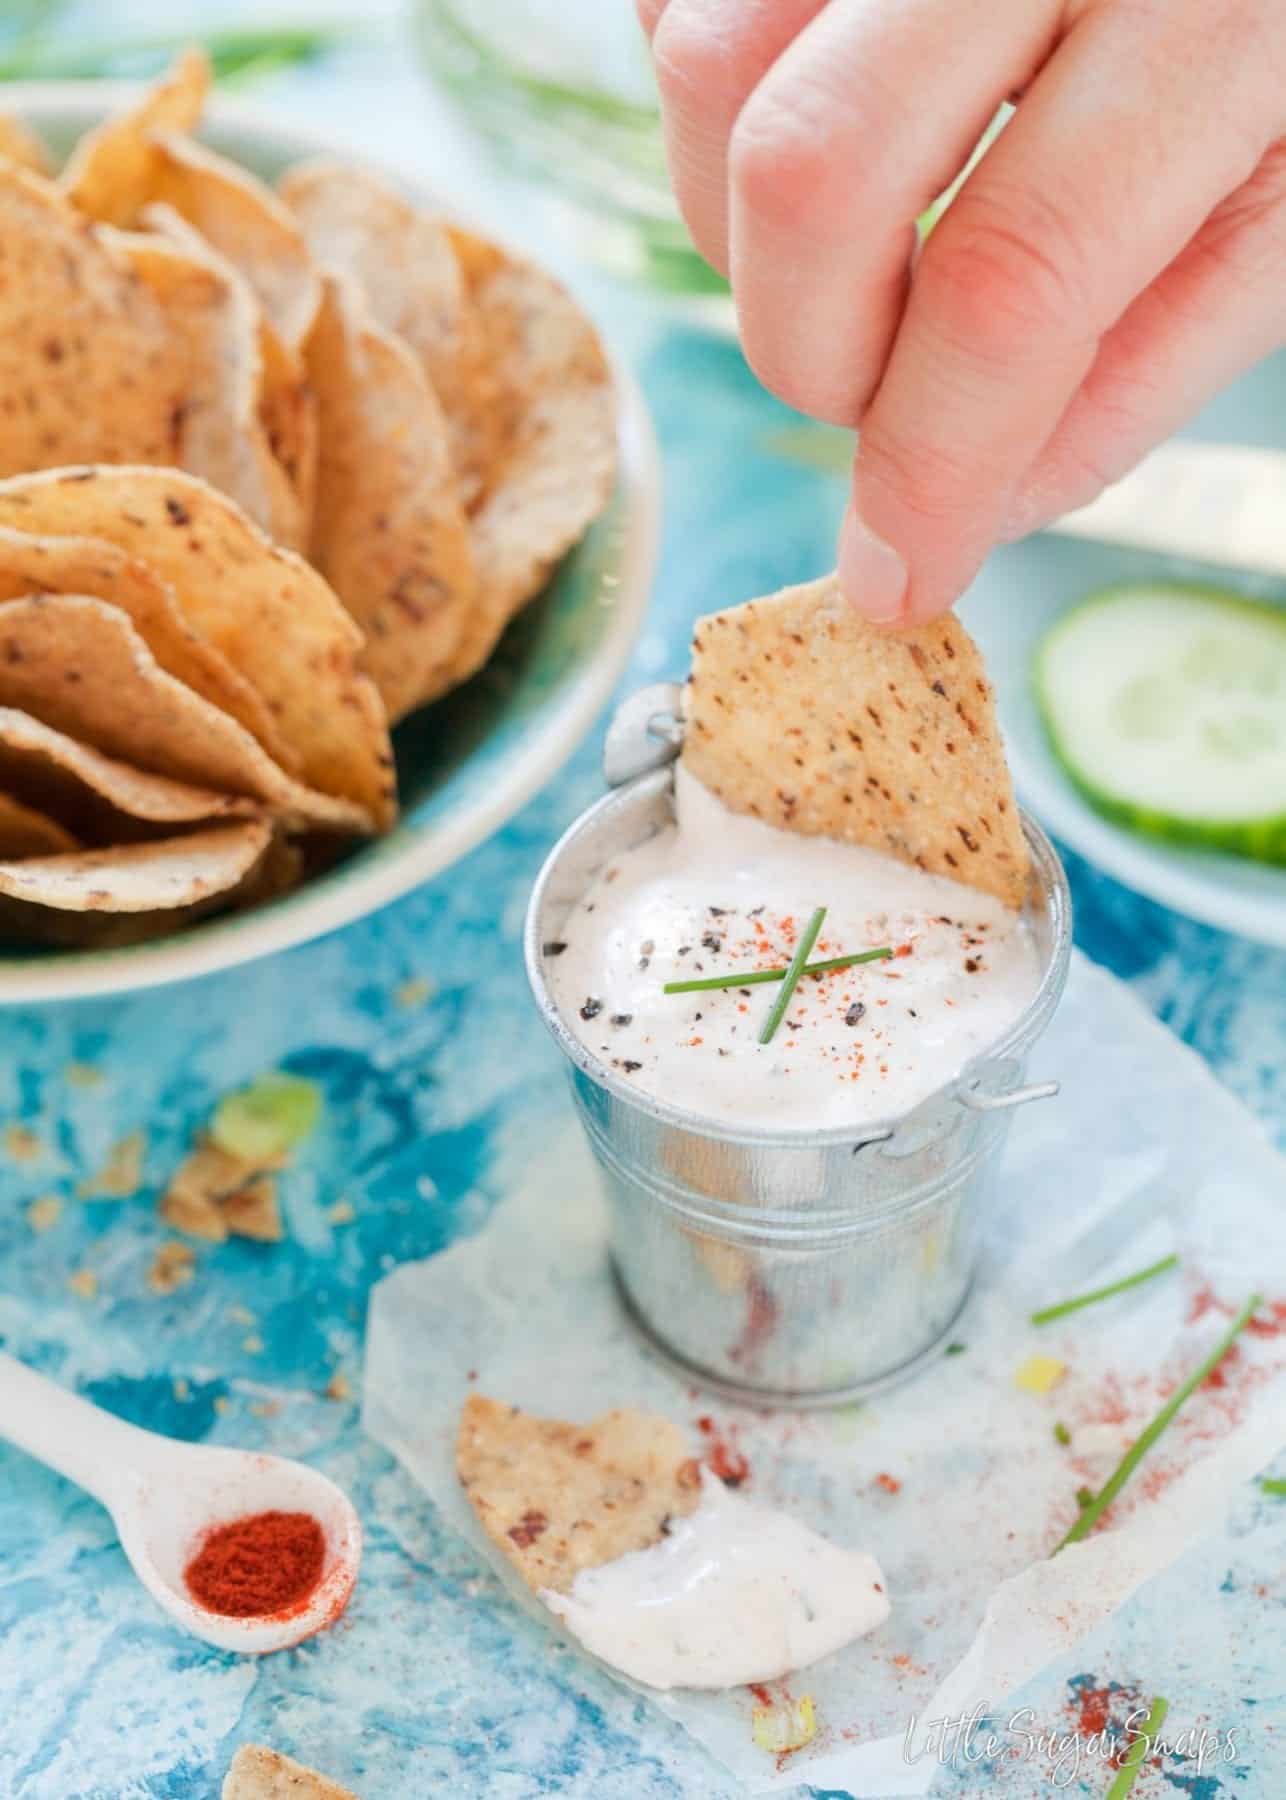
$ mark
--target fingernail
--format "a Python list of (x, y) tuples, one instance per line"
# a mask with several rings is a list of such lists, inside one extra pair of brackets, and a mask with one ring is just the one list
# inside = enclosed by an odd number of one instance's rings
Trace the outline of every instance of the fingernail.
[(893, 624), (903, 617), (908, 587), (908, 571), (902, 557), (891, 545), (871, 531), (850, 506), (841, 527), (838, 549), (838, 570), (842, 587), (848, 599), (862, 615), (877, 624)]

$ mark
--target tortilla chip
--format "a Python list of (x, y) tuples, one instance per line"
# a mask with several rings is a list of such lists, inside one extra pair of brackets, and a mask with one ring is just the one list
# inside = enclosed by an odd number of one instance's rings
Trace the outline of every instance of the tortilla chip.
[(328, 278), (308, 354), (310, 377), (320, 402), (321, 449), (311, 557), (366, 634), (362, 664), (376, 683), (392, 722), (439, 693), (475, 597), (469, 529), (457, 495), (442, 413), (423, 372), (406, 346), (373, 325), (356, 290)]
[[(253, 815), (258, 809), (251, 801), (178, 782), (134, 768), (73, 739), (21, 711), (0, 706), (0, 788), (67, 828), (63, 835), (76, 834), (62, 849), (124, 842), (196, 822)], [(9, 856), (40, 852), (8, 851)]]
[(1021, 907), (1027, 891), (1029, 862), (987, 677), (975, 646), (953, 614), (897, 635), (871, 627), (844, 599), (833, 576), (697, 620), (691, 669), (683, 763), (729, 807), (783, 828), (864, 845), (995, 896), (1011, 908)]
[(0, 393), (7, 397), (0, 419), (0, 475), (91, 460), (164, 463), (174, 461), (187, 375), (158, 305), (129, 264), (106, 245), (50, 182), (0, 159), (0, 239), (5, 251), (5, 279), (0, 288)]
[(78, 840), (55, 819), (19, 800), (9, 793), (0, 791), (0, 857), (10, 859), (63, 853), (80, 848)]
[(322, 268), (354, 281), (366, 297), (374, 324), (405, 342), (424, 368), (445, 415), (461, 502), (467, 507), (480, 495), (498, 456), (503, 434), (495, 380), (487, 365), (480, 322), (467, 291), (445, 221), (419, 211), (376, 174), (352, 165), (318, 158), (291, 168), (278, 184), (278, 192), (300, 222), (315, 262)]
[[(258, 416), (273, 454), (284, 470), (294, 492), (298, 514), (296, 547), (306, 544), (314, 499), (318, 445), (317, 403), (306, 379), (302, 358), (284, 344), (276, 329), (268, 322), (247, 281), (226, 257), (220, 256), (172, 206), (157, 203), (142, 209), (140, 224), (200, 260), (207, 261), (246, 294), (257, 321), (259, 377), (256, 396)], [(277, 531), (278, 541), (288, 541)]]
[(302, 357), (287, 348), (277, 331), (262, 316), (260, 322), (260, 351), (263, 373), (260, 395), (260, 417), (273, 452), (293, 486), (298, 507), (301, 543), (308, 544), (314, 514), (320, 445), (319, 407), (317, 397), (308, 381)]
[(102, 539), (74, 536), (42, 536), (0, 525), (0, 601), (43, 593), (88, 595), (124, 611), (162, 669), (241, 724), (285, 770), (297, 773), (297, 760), (283, 742), (266, 703), (240, 672), (185, 623), (170, 586), (141, 562)]
[(134, 767), (197, 787), (253, 799), (284, 823), (340, 832), (370, 829), (365, 813), (350, 803), (312, 792), (285, 775), (236, 722), (162, 671), (127, 617), (118, 609), (88, 596), (42, 595), (0, 604), (0, 704), (26, 713), (61, 733)]
[(103, 228), (103, 238), (133, 266), (161, 308), (173, 341), (184, 357), (188, 374), (174, 464), (205, 480), (235, 501), (272, 539), (290, 548), (302, 548), (302, 514), (295, 488), (274, 453), (259, 411), (264, 377), (259, 309), (248, 286), (231, 266), (204, 249), (167, 242), (155, 236)]
[(241, 272), (258, 298), (266, 316), (289, 349), (300, 350), (313, 324), (320, 298), (319, 282), (302, 231), (292, 214), (274, 192), (243, 167), (176, 131), (159, 131), (152, 136), (151, 186), (145, 201), (170, 205), (222, 256)]
[(295, 555), (276, 547), (225, 497), (196, 478), (166, 469), (102, 468), (56, 471), (0, 483), (0, 524), (43, 533), (76, 532), (106, 539), (140, 560), (170, 584), (188, 623), (250, 681), (269, 705), (282, 738), (295, 750), (303, 779), (318, 792), (346, 799), (365, 809), (377, 826), (389, 825), (396, 813), (395, 776), (384, 711), (375, 687), (357, 666), (362, 636), (324, 579)]
[(39, 175), (48, 176), (51, 172), (51, 161), (46, 147), (41, 138), (23, 121), (11, 113), (0, 113), (0, 156)]
[(122, 847), (81, 851), (56, 856), (0, 862), (0, 893), (16, 901), (66, 912), (134, 913), (188, 907), (236, 887), (267, 847), (272, 828), (263, 820), (244, 820), (172, 838)]
[(202, 50), (190, 48), (179, 56), (168, 72), (144, 93), (140, 100), (89, 133), (77, 144), (63, 171), (60, 184), (73, 203), (91, 218), (122, 226), (130, 224), (150, 195), (154, 155), (149, 135), (157, 130), (190, 131), (199, 122), (212, 78), (210, 63)]
[(244, 1744), (237, 1751), (225, 1777), (221, 1792), (221, 1800), (360, 1800), (354, 1793), (285, 1755), (262, 1745)]
[(610, 370), (593, 326), (564, 289), (542, 270), (454, 227), (451, 233), (484, 332), (487, 362), (499, 386), (497, 404), (506, 437), (471, 525), (479, 597), (451, 670), (452, 682), (464, 680), (486, 662), (508, 621), (543, 588), (557, 562), (581, 537), (611, 496), (616, 467), (616, 401)]
[(670, 1517), (692, 1512), (700, 1498), (699, 1466), (689, 1453), (680, 1427), (661, 1417), (630, 1410), (612, 1410), (585, 1426), (536, 1417), (478, 1394), (471, 1394), (462, 1409), (456, 1452), (457, 1473), (484, 1529), (532, 1588), (568, 1592), (578, 1572), (658, 1542)]

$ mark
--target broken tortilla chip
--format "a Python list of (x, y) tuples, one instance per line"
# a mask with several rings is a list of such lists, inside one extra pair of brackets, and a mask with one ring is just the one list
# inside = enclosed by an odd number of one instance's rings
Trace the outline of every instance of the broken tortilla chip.
[(846, 602), (834, 576), (698, 619), (693, 640), (693, 666), (685, 704), (684, 765), (732, 811), (751, 814), (774, 826), (866, 846), (990, 894), (1015, 909), (1027, 893), (1029, 861), (988, 681), (976, 647), (953, 614), (898, 634), (874, 628)]
[(114, 252), (49, 182), (0, 158), (0, 239), (5, 251), (5, 280), (0, 289), (0, 392), (9, 398), (0, 416), (0, 473), (7, 474), (93, 460), (166, 463), (174, 460), (187, 376), (160, 308), (128, 262)]
[(65, 848), (123, 842), (197, 822), (253, 815), (259, 810), (252, 801), (182, 783), (132, 767), (73, 739), (21, 711), (0, 706), (0, 789), (35, 807), (76, 836)]
[(172, 67), (133, 104), (84, 136), (75, 147), (62, 173), (60, 185), (76, 207), (93, 219), (123, 226), (131, 224), (151, 194), (154, 151), (149, 134), (161, 130), (188, 132), (199, 122), (212, 77), (210, 62), (202, 51), (189, 48), (178, 57)]
[(327, 277), (322, 305), (309, 345), (308, 366), (320, 406), (321, 448), (311, 556), (366, 634), (361, 663), (377, 685), (392, 722), (443, 691), (447, 671), (474, 603), (473, 565), (468, 524), (458, 499), (442, 413), (425, 375), (407, 347), (372, 324), (358, 291)]
[(50, 175), (51, 165), (47, 149), (40, 137), (21, 119), (10, 113), (0, 113), (0, 157), (42, 176)]
[(10, 859), (56, 854), (77, 850), (80, 846), (77, 839), (56, 820), (4, 791), (0, 791), (0, 858)]
[(23, 711), (59, 732), (136, 768), (223, 793), (255, 799), (282, 823), (338, 832), (370, 830), (369, 818), (359, 806), (307, 789), (283, 773), (239, 725), (161, 670), (127, 617), (114, 606), (87, 596), (39, 595), (0, 604), (0, 705)]
[(222, 1785), (221, 1800), (360, 1800), (357, 1795), (310, 1768), (268, 1747), (254, 1744), (244, 1744), (236, 1751)]
[(284, 769), (294, 774), (298, 764), (282, 741), (266, 703), (225, 657), (202, 639), (181, 616), (172, 588), (143, 563), (102, 539), (74, 536), (41, 536), (27, 530), (0, 526), (0, 602), (33, 594), (74, 594), (95, 597), (125, 612), (161, 668), (242, 725)]
[(295, 487), (274, 453), (259, 410), (264, 376), (259, 309), (248, 286), (235, 270), (205, 249), (169, 242), (148, 233), (123, 232), (104, 226), (103, 239), (134, 267), (158, 304), (187, 369), (182, 414), (176, 431), (175, 465), (209, 482), (230, 498), (275, 541), (289, 548), (302, 548), (301, 509)]
[(484, 1529), (532, 1589), (566, 1593), (578, 1573), (658, 1542), (670, 1517), (690, 1513), (700, 1499), (700, 1474), (679, 1427), (660, 1416), (629, 1410), (610, 1411), (585, 1426), (530, 1415), (479, 1394), (470, 1394), (462, 1410), (456, 1449), (457, 1474)]
[(418, 210), (381, 177), (357, 166), (320, 158), (290, 168), (278, 183), (278, 192), (299, 221), (318, 267), (355, 282), (365, 296), (374, 324), (404, 341), (421, 363), (445, 415), (460, 498), (467, 509), (479, 496), (498, 457), (505, 430), (497, 400), (497, 383), (487, 363), (485, 341), (445, 221)]
[(0, 483), (0, 524), (44, 534), (73, 532), (106, 539), (142, 561), (170, 585), (188, 623), (252, 683), (271, 710), (278, 729), (298, 758), (300, 774), (309, 787), (363, 807), (377, 828), (391, 823), (396, 811), (395, 775), (384, 710), (376, 689), (359, 667), (360, 632), (323, 578), (298, 557), (272, 544), (229, 499), (195, 478), (170, 470), (103, 467), (49, 472)]
[(451, 233), (484, 334), (486, 363), (498, 385), (497, 407), (506, 433), (482, 499), (471, 519), (478, 598), (451, 669), (452, 682), (463, 681), (485, 663), (509, 620), (543, 588), (557, 562), (580, 538), (611, 497), (616, 467), (616, 400), (610, 369), (593, 325), (562, 286), (540, 269), (456, 227)]

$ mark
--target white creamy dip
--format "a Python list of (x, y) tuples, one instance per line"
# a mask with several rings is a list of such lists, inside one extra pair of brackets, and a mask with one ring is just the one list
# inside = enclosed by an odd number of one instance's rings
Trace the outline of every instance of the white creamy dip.
[(672, 1520), (668, 1534), (652, 1546), (579, 1573), (568, 1595), (545, 1591), (540, 1596), (590, 1651), (635, 1679), (661, 1689), (682, 1686), (719, 1689), (771, 1680), (805, 1667), (883, 1623), (891, 1611), (879, 1565), (869, 1554), (844, 1550), (784, 1514), (729, 1490), (710, 1470), (702, 1470), (702, 1498), (692, 1514)]
[[(730, 1123), (814, 1129), (897, 1117), (952, 1078), (970, 1057), (996, 1043), (1027, 1006), (1040, 979), (1036, 948), (1022, 919), (991, 897), (865, 848), (790, 833), (731, 812), (680, 765), (676, 780), (677, 823), (613, 860), (569, 916), (558, 941), (545, 946), (545, 967), (553, 996), (570, 1027), (600, 1058), (646, 1093), (710, 1118)], [(810, 962), (888, 945), (894, 957), (802, 980), (779, 1029), (766, 1047), (757, 1038), (778, 991), (777, 982), (666, 996), (665, 982), (785, 966), (816, 907), (828, 910)]]

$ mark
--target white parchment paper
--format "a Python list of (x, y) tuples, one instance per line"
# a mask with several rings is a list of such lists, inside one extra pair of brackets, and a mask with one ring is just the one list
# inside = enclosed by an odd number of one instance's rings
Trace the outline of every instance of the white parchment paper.
[[(516, 1601), (559, 1629), (482, 1537), (453, 1472), (458, 1409), (470, 1385), (534, 1411), (579, 1419), (618, 1405), (647, 1406), (691, 1425), (694, 1451), (718, 1441), (750, 1463), (750, 1492), (882, 1562), (894, 1610), (885, 1627), (780, 1686), (813, 1697), (820, 1729), (810, 1746), (778, 1763), (752, 1743), (750, 1694), (647, 1693), (755, 1791), (814, 1783), (869, 1796), (924, 1795), (938, 1764), (905, 1757), (908, 1720), (954, 1716), (979, 1703), (990, 1710), (1089, 1632), (1220, 1517), (1232, 1493), (1286, 1444), (1286, 1304), (1262, 1318), (1160, 1442), (1096, 1535), (1051, 1560), (1048, 1554), (1076, 1514), (1075, 1489), (1100, 1486), (1123, 1450), (1253, 1290), (1286, 1301), (1286, 1165), (1249, 1114), (1114, 978), (1077, 957), (1063, 1006), (1032, 1060), (1031, 1078), (1060, 1077), (1063, 1095), (1017, 1115), (989, 1228), (988, 1266), (957, 1337), (965, 1347), (907, 1385), (840, 1413), (763, 1415), (715, 1401), (656, 1363), (623, 1320), (606, 1269), (604, 1221), (588, 1152), (568, 1115), (542, 1144), (524, 1143), (512, 1192), (480, 1235), (386, 1277), (371, 1298), (364, 1408), (366, 1428), (404, 1464), (447, 1519), (502, 1570)], [(1132, 1271), (1175, 1249), (1183, 1270), (1037, 1331), (1026, 1320), (1031, 1309)], [(1048, 1396), (1019, 1391), (1014, 1373), (1038, 1349), (1065, 1360), (1069, 1372)], [(1070, 1449), (1054, 1439), (1056, 1420), (1072, 1431)]]

